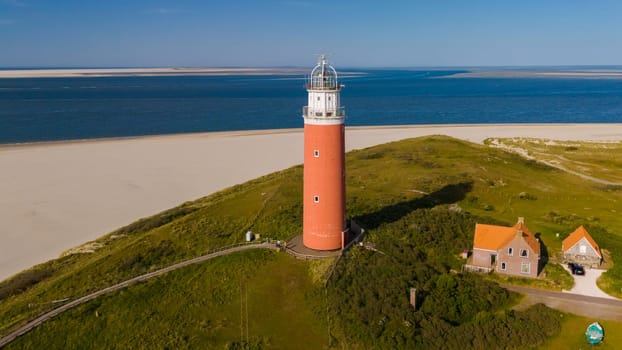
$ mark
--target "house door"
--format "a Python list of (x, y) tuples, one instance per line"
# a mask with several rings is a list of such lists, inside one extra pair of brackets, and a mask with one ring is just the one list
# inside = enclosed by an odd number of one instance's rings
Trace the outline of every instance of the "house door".
[(490, 262), (491, 266), (494, 266), (496, 263), (496, 259), (497, 255), (495, 254), (491, 254), (490, 257)]

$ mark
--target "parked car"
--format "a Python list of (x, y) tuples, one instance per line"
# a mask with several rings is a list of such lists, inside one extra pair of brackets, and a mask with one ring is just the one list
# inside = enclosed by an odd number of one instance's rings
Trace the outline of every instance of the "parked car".
[(583, 266), (575, 263), (569, 263), (568, 266), (573, 275), (585, 275), (585, 271)]

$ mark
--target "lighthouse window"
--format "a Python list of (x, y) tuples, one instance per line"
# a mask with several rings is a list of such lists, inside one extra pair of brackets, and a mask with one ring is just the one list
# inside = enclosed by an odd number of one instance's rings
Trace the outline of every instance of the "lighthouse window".
[(329, 95), (328, 100), (329, 101), (331, 101), (331, 97)]
[(320, 154), (320, 151), (316, 149), (316, 150), (313, 151), (313, 153), (314, 157), (318, 158)]
[(317, 101), (321, 100), (320, 99), (319, 95), (317, 98)]
[(317, 195), (313, 197), (313, 199), (314, 203), (319, 203), (319, 195), (318, 197)]

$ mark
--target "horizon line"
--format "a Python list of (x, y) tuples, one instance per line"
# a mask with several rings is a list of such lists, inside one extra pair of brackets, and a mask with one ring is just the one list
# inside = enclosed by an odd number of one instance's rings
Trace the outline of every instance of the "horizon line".
[[(75, 66), (71, 66), (41, 65), (43, 66), (0, 66), (0, 70), (32, 70), (89, 69), (307, 69), (313, 65), (291, 65), (281, 66), (277, 65), (271, 66), (242, 66), (238, 65), (226, 66), (213, 66), (173, 65), (115, 66), (90, 66), (86, 65)], [(554, 65), (544, 64), (522, 65), (423, 65), (401, 66), (341, 66), (342, 69), (522, 69), (555, 68), (559, 69), (568, 68), (577, 68), (606, 67), (622, 69), (622, 63), (620, 64), (564, 64)]]

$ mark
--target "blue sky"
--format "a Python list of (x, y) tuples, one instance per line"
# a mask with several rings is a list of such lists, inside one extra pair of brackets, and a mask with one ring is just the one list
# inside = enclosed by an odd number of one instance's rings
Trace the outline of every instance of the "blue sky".
[(447, 0), (324, 1), (296, 0), (206, 0), (187, 1), (127, 0), (0, 0), (0, 67), (28, 66), (119, 67), (191, 66), (198, 67), (244, 66), (251, 67), (282, 66), (310, 66), (316, 61), (314, 54), (325, 52), (332, 53), (331, 61), (340, 67), (486, 66), (573, 65), (622, 64), (622, 0), (523, 0), (519, 1)]

